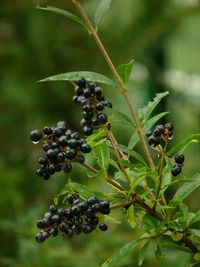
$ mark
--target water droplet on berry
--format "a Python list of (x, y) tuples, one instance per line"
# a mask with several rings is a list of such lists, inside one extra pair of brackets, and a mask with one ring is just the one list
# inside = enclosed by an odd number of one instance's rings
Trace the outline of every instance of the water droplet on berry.
[(32, 141), (33, 144), (38, 144), (40, 142), (38, 141)]
[(159, 152), (157, 155), (158, 159), (160, 156)]
[(172, 136), (167, 139), (171, 140), (173, 139), (173, 136)]

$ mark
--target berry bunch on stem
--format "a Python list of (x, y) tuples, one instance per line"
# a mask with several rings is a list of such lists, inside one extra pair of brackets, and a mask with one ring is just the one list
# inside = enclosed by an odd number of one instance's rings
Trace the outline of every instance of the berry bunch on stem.
[(62, 170), (66, 173), (69, 173), (72, 169), (72, 162), (84, 163), (85, 159), (82, 153), (88, 153), (92, 151), (86, 140), (77, 132), (70, 129), (65, 121), (60, 121), (57, 123), (57, 127), (53, 127), (45, 126), (43, 130), (43, 133), (37, 130), (31, 131), (30, 136), (33, 143), (38, 143), (43, 138), (43, 146), (44, 154), (38, 160), (39, 165), (40, 163), (40, 168), (36, 172), (37, 176), (42, 176), (45, 180), (49, 179), (51, 175)]
[[(31, 140), (35, 143), (43, 139), (43, 146), (44, 154), (39, 160), (40, 167), (37, 171), (37, 175), (47, 179), (61, 169), (68, 174), (71, 170), (73, 162), (81, 163), (89, 172), (89, 177), (98, 178), (109, 186), (106, 192), (94, 192), (87, 186), (68, 179), (65, 189), (66, 194), (59, 194), (54, 203), (44, 215), (42, 219), (37, 221), (37, 226), (41, 231), (36, 235), (36, 239), (40, 244), (50, 236), (57, 236), (59, 232), (68, 237), (82, 233), (91, 233), (95, 230), (107, 231), (108, 226), (103, 221), (113, 209), (123, 209), (128, 223), (132, 228), (139, 227), (143, 229), (144, 235), (136, 240), (133, 234), (133, 240), (120, 249), (119, 253), (104, 262), (103, 267), (115, 266), (121, 258), (131, 252), (136, 244), (146, 242), (144, 246), (157, 240), (155, 251), (160, 251), (166, 240), (172, 244), (176, 243), (180, 248), (184, 248), (191, 256), (192, 265), (200, 261), (200, 238), (193, 229), (198, 229), (197, 225), (200, 221), (199, 213), (188, 212), (188, 208), (184, 202), (185, 198), (200, 185), (200, 174), (188, 177), (181, 173), (185, 157), (182, 152), (193, 142), (197, 142), (200, 134), (192, 135), (173, 147), (170, 147), (170, 141), (173, 137), (174, 127), (172, 123), (158, 124), (153, 131), (149, 130), (166, 114), (151, 117), (153, 110), (167, 93), (161, 93), (156, 95), (155, 99), (137, 112), (127, 92), (127, 78), (130, 74), (131, 63), (119, 65), (122, 72), (118, 72), (97, 33), (98, 26), (94, 27), (79, 0), (73, 0), (74, 5), (81, 17), (74, 16), (70, 17), (83, 26), (91, 35), (98, 46), (107, 63), (115, 81), (101, 74), (90, 72), (78, 72), (49, 77), (42, 81), (63, 80), (71, 81), (74, 86), (75, 94), (72, 99), (74, 103), (80, 105), (82, 118), (80, 122), (82, 134), (71, 130), (65, 122), (59, 122), (55, 128), (45, 126), (42, 132), (35, 130), (31, 132)], [(102, 88), (98, 83), (106, 83), (111, 86), (119, 87), (121, 93), (130, 111), (130, 116), (119, 112), (122, 125), (124, 120), (130, 124), (133, 130), (128, 146), (119, 143), (112, 129), (112, 117), (117, 115), (113, 114), (111, 118), (103, 111), (105, 107), (112, 108), (112, 103), (106, 99)], [(38, 8), (52, 11), (69, 17), (70, 12), (51, 7), (42, 8)], [(171, 185), (182, 182), (172, 197), (168, 195)], [(93, 160), (94, 165), (90, 165), (84, 157), (83, 153), (88, 153)], [(136, 152), (136, 144), (140, 141), (144, 153)], [(94, 196), (99, 193), (107, 200), (100, 200)], [(146, 252), (146, 246), (141, 252)]]
[(42, 230), (36, 234), (36, 242), (40, 243), (44, 242), (48, 237), (53, 236), (57, 236), (60, 231), (64, 237), (68, 237), (70, 238), (76, 235), (83, 233), (88, 234), (95, 230), (99, 229), (101, 231), (107, 231), (108, 226), (104, 223), (100, 223), (99, 220), (98, 214), (110, 214), (110, 207), (109, 202), (105, 201), (101, 201), (94, 196), (91, 196), (85, 201), (82, 200), (75, 194), (68, 193), (66, 203), (67, 208), (59, 208), (54, 205), (50, 206), (48, 211), (44, 214), (43, 218), (37, 221), (37, 227)]

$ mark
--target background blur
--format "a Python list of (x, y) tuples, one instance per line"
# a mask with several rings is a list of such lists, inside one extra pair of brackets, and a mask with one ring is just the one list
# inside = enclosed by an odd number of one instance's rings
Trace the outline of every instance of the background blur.
[[(96, 267), (114, 251), (137, 235), (125, 224), (111, 226), (109, 232), (105, 234), (93, 234), (86, 237), (79, 237), (72, 240), (50, 239), (42, 245), (38, 245), (33, 238), (36, 232), (35, 223), (41, 216), (53, 199), (53, 195), (59, 191), (67, 180), (61, 172), (46, 182), (34, 175), (37, 166), (37, 159), (41, 153), (40, 146), (34, 145), (29, 141), (29, 134), (32, 129), (42, 129), (44, 125), (54, 126), (58, 120), (66, 120), (75, 129), (79, 128), (79, 112), (71, 101), (73, 91), (70, 83), (62, 82), (41, 84), (35, 83), (39, 79), (59, 73), (78, 70), (91, 70), (110, 76), (107, 66), (95, 43), (79, 25), (63, 17), (34, 9), (34, 2), (23, 0), (1, 1), (0, 14), (0, 182), (0, 266), (25, 267)], [(172, 142), (174, 144), (190, 134), (200, 132), (200, 30), (200, 0), (154, 0), (150, 1), (142, 0), (114, 0), (110, 10), (99, 27), (99, 32), (113, 60), (116, 65), (127, 62), (134, 58), (136, 62), (129, 86), (129, 91), (136, 108), (145, 105), (158, 92), (169, 90), (171, 94), (161, 103), (159, 111), (169, 110), (170, 114), (167, 119), (175, 124), (175, 136)], [(150, 251), (144, 263), (146, 267), (168, 266), (185, 267), (188, 256), (176, 251), (165, 251), (168, 260), (155, 261), (154, 254)], [(190, 146), (186, 153), (186, 163), (184, 169), (184, 174), (191, 175), (199, 170), (199, 157), (200, 145)], [(113, 93), (114, 89), (105, 87), (106, 95), (112, 99), (115, 108), (124, 111), (126, 107), (119, 93)], [(43, 5), (54, 5), (75, 12), (72, 1), (61, 1), (39, 1)], [(79, 182), (86, 182), (95, 189), (99, 182), (85, 180), (84, 173), (75, 168), (73, 175), (75, 180)], [(121, 261), (118, 267), (136, 266), (137, 259), (136, 252)], [(100, 0), (84, 0), (83, 4), (92, 18), (97, 4)], [(192, 210), (198, 210), (200, 198), (199, 191), (187, 200)], [(126, 144), (130, 133), (122, 137), (120, 125), (114, 125), (114, 129), (120, 141)], [(117, 214), (119, 220), (121, 214)]]

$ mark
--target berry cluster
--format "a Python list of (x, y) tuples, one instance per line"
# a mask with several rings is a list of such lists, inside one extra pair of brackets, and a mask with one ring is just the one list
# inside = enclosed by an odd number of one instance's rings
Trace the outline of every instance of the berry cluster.
[(33, 143), (37, 143), (43, 138), (44, 142), (43, 145), (44, 155), (38, 159), (40, 166), (36, 172), (37, 175), (42, 177), (46, 180), (50, 178), (51, 175), (62, 170), (67, 173), (71, 172), (72, 166), (71, 162), (76, 162), (83, 163), (85, 159), (82, 153), (88, 153), (92, 150), (84, 138), (82, 138), (78, 132), (73, 131), (69, 129), (65, 121), (59, 121), (56, 128), (52, 127), (45, 126), (43, 129), (43, 133), (37, 130), (33, 130), (30, 134), (30, 137)]
[(173, 135), (173, 131), (174, 127), (172, 123), (167, 123), (164, 125), (157, 125), (153, 131), (148, 131), (146, 134), (146, 135), (148, 138), (148, 142), (150, 146), (154, 147), (158, 146), (161, 142), (161, 141), (165, 141), (171, 139)]
[(174, 160), (175, 160), (175, 164), (172, 168), (171, 170), (171, 174), (174, 176), (177, 176), (182, 170), (182, 168), (185, 158), (183, 154), (176, 154)]
[(94, 196), (88, 197), (87, 201), (83, 201), (74, 194), (69, 193), (67, 196), (67, 208), (59, 208), (54, 205), (50, 205), (48, 212), (45, 213), (43, 218), (37, 221), (37, 227), (42, 230), (36, 234), (36, 241), (40, 243), (44, 242), (49, 236), (57, 236), (60, 231), (64, 237), (71, 237), (75, 235), (79, 235), (81, 233), (89, 234), (98, 227), (98, 229), (102, 231), (106, 231), (108, 227), (105, 223), (99, 223), (99, 218), (96, 213), (100, 213), (105, 215), (110, 213), (110, 206), (109, 202), (100, 200)]
[(76, 93), (73, 97), (72, 101), (81, 105), (82, 113), (83, 118), (82, 119), (80, 123), (81, 126), (85, 135), (89, 135), (93, 133), (94, 128), (99, 126), (103, 124), (106, 124), (108, 119), (106, 114), (102, 112), (106, 106), (110, 108), (112, 108), (112, 103), (108, 100), (105, 99), (102, 88), (95, 83), (92, 82), (88, 84), (85, 78), (81, 78), (76, 82), (75, 93)]

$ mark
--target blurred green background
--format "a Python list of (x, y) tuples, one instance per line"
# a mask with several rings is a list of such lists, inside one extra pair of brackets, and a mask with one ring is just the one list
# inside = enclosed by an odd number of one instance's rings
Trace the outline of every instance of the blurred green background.
[[(76, 13), (72, 1), (46, 1), (34, 2), (22, 0), (5, 1), (1, 0), (0, 15), (0, 179), (1, 183), (0, 202), (0, 266), (25, 267), (39, 267), (43, 266), (54, 267), (94, 267), (98, 266), (119, 247), (137, 236), (137, 231), (133, 232), (125, 222), (120, 225), (112, 225), (109, 232), (105, 234), (94, 234), (67, 240), (58, 239), (49, 240), (42, 245), (38, 245), (33, 238), (36, 232), (35, 223), (42, 215), (52, 201), (54, 194), (59, 192), (66, 181), (66, 177), (61, 173), (53, 177), (47, 183), (34, 175), (37, 165), (37, 159), (41, 153), (40, 146), (33, 145), (29, 140), (29, 134), (32, 129), (42, 129), (44, 125), (55, 125), (58, 120), (65, 120), (75, 129), (79, 129), (79, 112), (76, 107), (72, 105), (71, 98), (73, 94), (72, 86), (65, 82), (38, 84), (37, 80), (55, 74), (78, 70), (89, 70), (111, 76), (106, 64), (95, 43), (79, 25), (65, 18), (49, 13), (40, 11), (34, 8), (35, 3), (60, 7)], [(172, 145), (192, 133), (200, 133), (200, 33), (200, 0), (154, 0), (150, 1), (142, 0), (114, 0), (110, 10), (99, 27), (99, 32), (115, 65), (128, 62), (134, 57), (135, 63), (129, 86), (131, 98), (136, 107), (142, 107), (158, 92), (169, 90), (170, 94), (156, 112), (169, 110), (170, 114), (165, 120), (173, 122), (175, 126), (175, 134)], [(189, 256), (177, 251), (164, 251), (167, 256), (166, 260), (156, 261), (151, 249), (143, 266), (149, 267), (166, 266), (170, 264), (176, 267), (185, 267)], [(190, 147), (186, 153), (185, 175), (191, 175), (199, 170), (199, 155), (200, 147), (198, 143)], [(108, 98), (112, 98), (115, 109), (125, 111), (127, 108), (117, 89), (105, 87), (105, 91)], [(94, 189), (100, 186), (99, 181), (92, 181), (87, 179), (82, 169), (75, 169), (72, 174), (75, 181), (86, 183)], [(125, 258), (115, 267), (124, 267), (137, 266), (137, 251)], [(119, 140), (126, 144), (131, 133), (128, 130), (125, 136), (123, 126), (115, 124), (114, 130)], [(99, 0), (86, 0), (81, 1), (92, 19)], [(200, 198), (199, 191), (186, 201), (192, 210), (198, 210)], [(120, 219), (121, 213), (116, 213), (116, 217)]]

